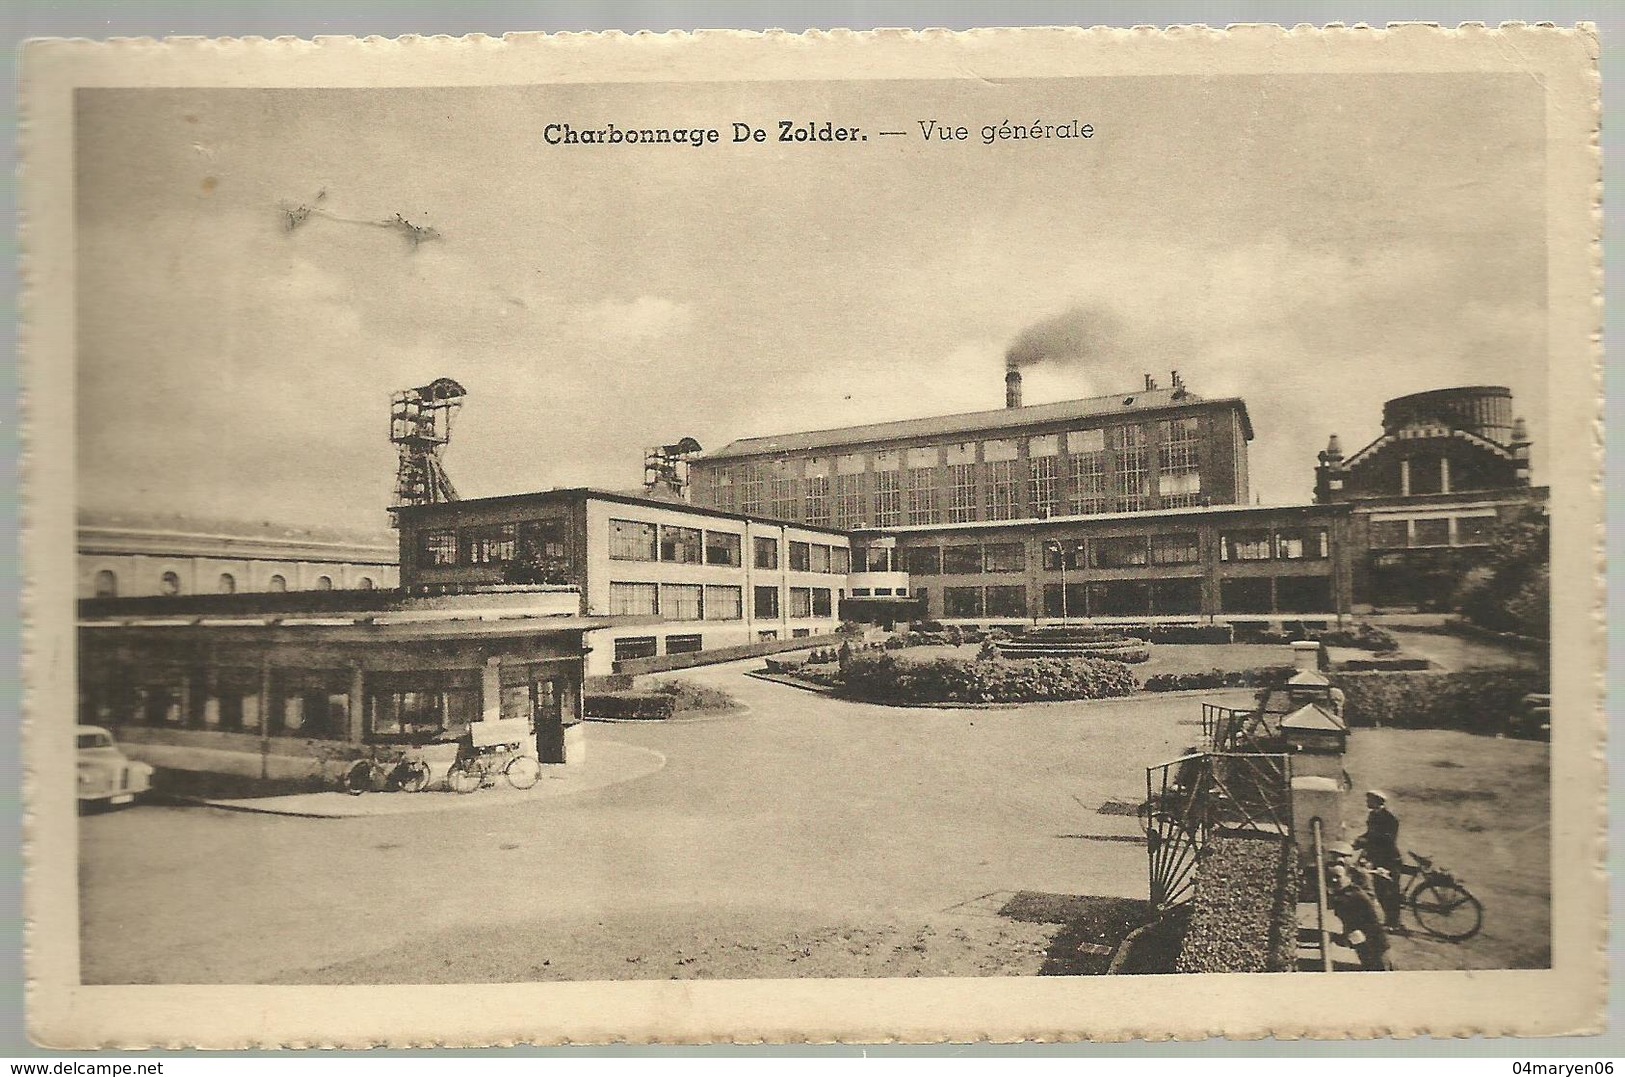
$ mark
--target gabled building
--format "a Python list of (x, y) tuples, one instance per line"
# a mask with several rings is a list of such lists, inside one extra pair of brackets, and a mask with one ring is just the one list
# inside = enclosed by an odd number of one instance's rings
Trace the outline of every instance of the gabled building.
[(1352, 512), (1349, 535), (1354, 601), (1362, 607), (1440, 606), (1447, 602), (1465, 572), (1481, 559), (1496, 523), (1533, 507), (1543, 512), (1548, 489), (1530, 485), (1530, 440), (1524, 420), (1514, 417), (1512, 392), (1502, 386), (1472, 386), (1432, 390), (1391, 399), (1384, 405), (1382, 434), (1346, 458), (1335, 433), (1319, 456), (1315, 483), (1317, 504), (1349, 506)]

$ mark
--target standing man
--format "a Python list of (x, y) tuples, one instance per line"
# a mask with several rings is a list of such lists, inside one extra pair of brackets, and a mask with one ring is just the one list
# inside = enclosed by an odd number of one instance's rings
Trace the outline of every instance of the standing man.
[(1327, 903), (1340, 922), (1344, 939), (1359, 955), (1362, 971), (1392, 971), (1388, 940), (1381, 923), (1378, 909), (1372, 897), (1354, 884), (1346, 864), (1334, 863), (1327, 872), (1331, 890), (1327, 897)]
[(1400, 926), (1400, 874), (1402, 858), (1398, 844), (1399, 821), (1388, 805), (1389, 797), (1384, 791), (1372, 789), (1365, 793), (1368, 815), (1366, 831), (1352, 843), (1362, 851), (1374, 870), (1375, 896), (1382, 909), (1384, 924), (1389, 930), (1398, 930)]

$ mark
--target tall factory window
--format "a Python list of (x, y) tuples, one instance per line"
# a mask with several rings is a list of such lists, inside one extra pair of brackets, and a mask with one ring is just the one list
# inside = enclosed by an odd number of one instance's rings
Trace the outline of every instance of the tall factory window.
[(831, 617), (833, 612), (831, 588), (813, 588), (811, 592), (811, 609), (813, 617)]
[(741, 536), (727, 532), (705, 531), (705, 562), (710, 565), (719, 565), (737, 567), (741, 566)]
[(1258, 561), (1271, 559), (1272, 554), (1270, 536), (1268, 531), (1250, 531), (1224, 534), (1221, 540), (1220, 557), (1221, 561)]
[(754, 590), (754, 614), (757, 619), (772, 619), (779, 617), (779, 588), (772, 586), (756, 586)]
[(1409, 531), (1408, 520), (1391, 520), (1373, 520), (1370, 525), (1370, 544), (1372, 548), (1403, 548), (1409, 545)]
[(1198, 537), (1197, 533), (1176, 533), (1178, 534), (1153, 535), (1151, 539), (1151, 564), (1162, 565), (1193, 564), (1198, 562), (1200, 558)]
[(517, 527), (513, 523), (466, 529), (463, 533), (467, 564), (488, 564), (512, 561), (516, 557)]
[(562, 561), (566, 556), (566, 523), (563, 519), (525, 520), (518, 525), (519, 554), (521, 558), (528, 557)]
[(660, 560), (668, 562), (684, 564), (700, 564), (703, 559), (703, 546), (701, 529), (663, 525), (660, 528)]
[(986, 613), (990, 616), (1024, 616), (1027, 611), (1026, 590), (1025, 586), (991, 586), (986, 589)]
[(779, 566), (779, 544), (777, 539), (773, 538), (756, 537), (753, 541), (754, 561), (754, 566), (759, 569), (776, 570)]
[(1413, 522), (1413, 540), (1412, 545), (1420, 547), (1425, 546), (1449, 546), (1449, 519), (1418, 519)]
[(1310, 613), (1329, 612), (1334, 609), (1331, 597), (1331, 579), (1326, 576), (1282, 576), (1276, 578), (1276, 605), (1279, 612), (1298, 613)]
[(735, 477), (732, 470), (724, 468), (713, 472), (710, 502), (716, 508), (732, 511), (735, 507), (736, 501)]
[(1113, 447), (1116, 451), (1117, 479), (1117, 511), (1139, 511), (1144, 508), (1149, 481), (1149, 463), (1142, 430), (1137, 424), (1115, 428), (1112, 432)]
[(907, 548), (904, 552), (905, 562), (905, 570), (911, 575), (938, 575), (942, 569), (941, 547), (928, 546)]
[[(1075, 515), (1092, 514), (1106, 511), (1108, 491), (1105, 451), (1096, 450), (1071, 456), (1073, 480), (1068, 503), (1068, 511)], [(1084, 433), (1102, 435), (1103, 431), (1089, 431)]]
[(1016, 470), (1017, 460), (1001, 460), (989, 463), (989, 491), (988, 520), (1007, 520), (1016, 518), (1019, 494), (1017, 487)]
[(1033, 516), (1046, 517), (1056, 514), (1058, 506), (1058, 457), (1051, 455), (1031, 458), (1030, 463), (1029, 494), (1030, 510)]
[(1487, 543), (1496, 521), (1496, 516), (1481, 516), (1459, 517), (1455, 520), (1456, 528), (1455, 545), (1474, 545)]
[(698, 634), (673, 634), (666, 637), (666, 651), (668, 655), (700, 652), (703, 648), (702, 636)]
[(935, 469), (922, 467), (910, 469), (904, 473), (907, 522), (911, 524), (929, 524), (938, 522), (936, 504)]
[(875, 525), (879, 527), (897, 526), (901, 522), (901, 505), (900, 476), (896, 470), (875, 472), (876, 490)]
[(982, 555), (980, 546), (974, 545), (945, 546), (942, 556), (942, 572), (946, 575), (958, 575), (979, 574), (982, 569)]
[(1066, 451), (1074, 456), (1105, 451), (1106, 446), (1105, 441), (1105, 432), (1103, 428), (1071, 431), (1066, 434)]
[(742, 618), (742, 590), (739, 586), (709, 585), (705, 588), (704, 604), (705, 620), (737, 620)]
[(435, 530), (422, 533), (422, 542), (424, 558), (427, 565), (433, 567), (455, 566), (457, 559), (457, 536), (454, 530)]
[(852, 473), (850, 474), (836, 474), (835, 479), (835, 504), (834, 525), (841, 528), (854, 528), (866, 520), (861, 491), (862, 474)]
[(810, 546), (808, 542), (790, 541), (789, 546), (789, 561), (788, 566), (790, 571), (803, 572), (811, 571), (811, 561)]
[(118, 597), (118, 583), (116, 574), (108, 569), (97, 572), (94, 581), (94, 595), (99, 598), (106, 597)]
[(804, 588), (790, 588), (788, 594), (788, 615), (792, 618), (805, 618), (811, 616), (811, 590)]
[(1151, 611), (1156, 614), (1196, 614), (1201, 612), (1202, 582), (1198, 579), (1154, 580), (1151, 585)]
[(829, 574), (831, 570), (831, 546), (813, 543), (810, 547), (810, 572)]
[(796, 491), (797, 483), (795, 479), (787, 477), (774, 477), (770, 483), (770, 494), (771, 498), (770, 515), (776, 519), (791, 520), (799, 518), (799, 504)]
[(1316, 559), (1325, 559), (1329, 554), (1327, 532), (1323, 529), (1308, 529), (1282, 530), (1276, 534), (1276, 557), (1283, 560)]
[(659, 616), (659, 598), (657, 585), (652, 583), (610, 582), (610, 615), (615, 616)]
[(764, 481), (761, 466), (756, 464), (749, 464), (742, 467), (738, 491), (739, 511), (746, 515), (757, 516), (762, 514), (764, 495)]
[(805, 520), (810, 523), (824, 525), (829, 523), (831, 514), (830, 495), (830, 479), (826, 476), (809, 476), (805, 481)]
[(1144, 535), (1103, 538), (1093, 541), (1090, 546), (1092, 565), (1097, 568), (1118, 568), (1143, 566), (1147, 564), (1147, 540)]
[(983, 596), (981, 587), (952, 587), (944, 589), (944, 607), (945, 617), (975, 617), (983, 615)]
[(657, 528), (654, 524), (612, 519), (609, 523), (610, 531), (610, 557), (614, 560), (655, 561), (658, 555)]
[(1158, 452), (1159, 494), (1163, 507), (1184, 507), (1199, 504), (1200, 480), (1198, 454), (1200, 439), (1200, 421), (1193, 416), (1161, 421), (1159, 430), (1161, 442)]
[(976, 465), (972, 463), (952, 464), (949, 469), (949, 489), (948, 522), (971, 522), (977, 520)]
[(1020, 572), (1025, 570), (1025, 547), (1020, 543), (1004, 543), (1002, 544), (989, 544), (983, 547), (983, 570), (990, 573), (1003, 572)]
[(863, 551), (863, 557), (864, 571), (874, 573), (889, 572), (893, 570), (893, 548), (889, 546), (878, 545), (869, 547)]
[(660, 601), (665, 619), (676, 621), (702, 620), (704, 612), (703, 589), (702, 585), (676, 584), (664, 584)]
[(845, 575), (850, 573), (851, 567), (851, 553), (849, 547), (833, 546), (831, 553), (832, 573)]

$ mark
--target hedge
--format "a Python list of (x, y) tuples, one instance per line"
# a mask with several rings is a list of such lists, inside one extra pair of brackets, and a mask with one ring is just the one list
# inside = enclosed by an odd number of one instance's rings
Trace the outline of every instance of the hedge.
[(1288, 889), (1293, 907), (1292, 958), (1284, 960), (1286, 947), (1278, 942), (1282, 916), (1279, 908), (1288, 878), (1287, 863), (1293, 859), (1285, 841), (1277, 838), (1215, 836), (1198, 856), (1189, 924), (1175, 968), (1179, 973), (1218, 973), (1284, 971), (1295, 967), (1297, 888)]
[(665, 720), (672, 718), (676, 709), (676, 700), (674, 696), (655, 692), (638, 692), (634, 691), (586, 695), (584, 704), (585, 712), (588, 717), (626, 719)]
[(842, 671), (841, 688), (844, 695), (869, 701), (908, 703), (964, 703), (1023, 702), (1103, 698), (1130, 695), (1137, 685), (1131, 670), (1123, 663), (1090, 659), (973, 660), (947, 657), (920, 663), (900, 662), (891, 654), (853, 656)]
[(691, 714), (706, 714), (730, 711), (739, 708), (739, 702), (732, 694), (721, 688), (684, 679), (670, 679), (651, 688), (652, 693), (670, 697), (673, 701), (674, 713)]
[(1284, 666), (1250, 670), (1223, 670), (1216, 668), (1201, 672), (1155, 674), (1147, 678), (1142, 686), (1144, 690), (1154, 692), (1247, 687), (1271, 687), (1282, 684), (1296, 672), (1295, 667)]
[(1341, 672), (1330, 675), (1331, 682), (1345, 693), (1344, 718), (1352, 726), (1386, 726), (1400, 728), (1441, 728), (1483, 733), (1500, 733), (1509, 717), (1519, 711), (1526, 694), (1550, 692), (1547, 674), (1534, 670), (1482, 670), (1478, 671), (1397, 673), (1385, 672)]

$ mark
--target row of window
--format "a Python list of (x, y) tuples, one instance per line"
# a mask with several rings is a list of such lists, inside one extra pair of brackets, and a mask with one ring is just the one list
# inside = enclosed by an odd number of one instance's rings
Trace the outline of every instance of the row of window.
[[(741, 536), (733, 533), (623, 520), (610, 520), (610, 556), (612, 560), (648, 561), (740, 567), (742, 562)], [(788, 567), (791, 571), (845, 574), (850, 571), (850, 552), (848, 547), (792, 540), (788, 544)], [(773, 537), (755, 537), (752, 541), (753, 564), (758, 569), (777, 570), (780, 564), (780, 541)]]
[(568, 522), (563, 519), (545, 519), (451, 529), (428, 530), (420, 535), (421, 562), (428, 567), (450, 567), (458, 565), (498, 565), (513, 562), (529, 564), (544, 572), (550, 568), (563, 573), (568, 568), (567, 535)]
[[(93, 579), (93, 592), (96, 598), (110, 598), (119, 596), (119, 581), (116, 573), (110, 570), (99, 570)], [(184, 588), (180, 575), (172, 571), (166, 571), (160, 576), (158, 593), (169, 596), (184, 594)], [(235, 574), (222, 573), (217, 577), (215, 593), (232, 594), (237, 592), (238, 586)], [(274, 574), (268, 579), (265, 591), (273, 593), (281, 593), (287, 591), (287, 581), (284, 575)], [(317, 575), (311, 589), (323, 591), (333, 590), (334, 585), (331, 575)], [(360, 576), (355, 583), (355, 589), (372, 590), (375, 586), (373, 579), (367, 576)]]
[[(1188, 578), (1163, 580), (1121, 580), (1043, 585), (1038, 611), (1032, 610), (1026, 586), (946, 587), (942, 594), (942, 615), (949, 618), (992, 617), (1025, 617), (1036, 611), (1047, 617), (1117, 617), (1195, 615), (1202, 613), (1202, 580)], [(1279, 576), (1219, 580), (1219, 613), (1322, 613), (1334, 610), (1329, 576)], [(914, 597), (929, 600), (928, 589), (917, 589)]]
[[(743, 619), (743, 588), (729, 585), (665, 584), (613, 581), (610, 585), (610, 614), (624, 616), (658, 616), (670, 621), (729, 621)], [(791, 588), (787, 589), (789, 618), (833, 617), (835, 592), (829, 588)], [(780, 588), (776, 586), (753, 587), (753, 612), (756, 619), (774, 619), (780, 617)]]
[[(661, 653), (659, 640), (653, 636), (620, 637), (614, 641), (614, 660), (618, 662), (655, 657)], [(704, 649), (702, 634), (672, 634), (664, 637), (664, 654), (675, 655), (698, 652)], [(755, 637), (758, 642), (776, 641), (781, 637), (777, 629), (758, 630)], [(811, 634), (811, 628), (796, 628), (791, 630), (791, 638), (808, 638)]]
[(1015, 438), (954, 445), (875, 452), (872, 470), (862, 453), (806, 460), (802, 479), (785, 473), (789, 460), (773, 464), (751, 463), (702, 475), (696, 490), (718, 508), (839, 527), (878, 526), (1013, 519), (1025, 514), (1037, 517), (1143, 510), (1154, 502), (1164, 508), (1195, 506), (1201, 501), (1200, 420), (1191, 417), (1161, 421), (1154, 459), (1146, 427), (1135, 425), (1028, 438), (1028, 457), (1021, 459)]
[[(1102, 569), (1193, 564), (1201, 562), (1200, 540), (1197, 532), (1044, 541), (1040, 544), (1042, 569), (1050, 571), (1089, 568)], [(942, 546), (918, 546), (896, 551), (886, 547), (873, 547), (863, 552), (867, 571), (901, 570), (916, 576), (1025, 572), (1027, 565), (1026, 544), (1014, 542)], [(1329, 541), (1325, 528), (1231, 532), (1219, 536), (1220, 561), (1317, 560), (1329, 557)]]
[(1370, 526), (1370, 547), (1380, 549), (1481, 545), (1488, 543), (1497, 519), (1493, 514), (1442, 518), (1406, 519), (1373, 519)]

